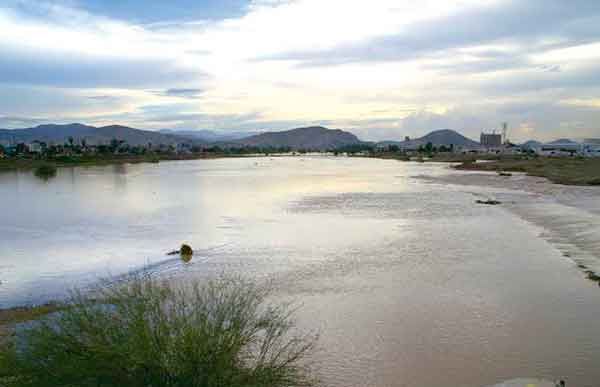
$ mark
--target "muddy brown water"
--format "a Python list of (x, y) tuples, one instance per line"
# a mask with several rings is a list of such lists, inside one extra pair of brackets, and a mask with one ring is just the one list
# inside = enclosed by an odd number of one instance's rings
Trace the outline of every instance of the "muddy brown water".
[[(567, 386), (597, 386), (600, 379), (600, 288), (586, 278), (560, 246), (569, 235), (559, 230), (560, 242), (548, 237), (543, 218), (554, 219), (562, 228), (587, 222), (596, 225), (593, 213), (572, 211), (551, 201), (538, 208), (475, 205), (477, 197), (503, 195), (497, 189), (452, 184), (452, 180), (423, 180), (419, 176), (447, 179), (453, 173), (442, 165), (355, 158), (294, 157), (206, 160), (62, 169), (51, 179), (42, 181), (29, 172), (0, 173), (0, 306), (7, 307), (62, 298), (71, 287), (89, 287), (101, 278), (146, 268), (157, 275), (175, 279), (203, 278), (230, 272), (273, 283), (278, 299), (300, 303), (297, 315), (299, 328), (320, 332), (319, 349), (313, 356), (315, 370), (329, 386), (439, 386), (544, 385), (543, 380), (567, 379)], [(188, 264), (165, 254), (188, 242), (196, 252)], [(505, 194), (517, 201), (520, 194), (514, 188)], [(594, 244), (594, 234), (583, 234), (586, 244)], [(569, 215), (569, 224), (556, 220)]]

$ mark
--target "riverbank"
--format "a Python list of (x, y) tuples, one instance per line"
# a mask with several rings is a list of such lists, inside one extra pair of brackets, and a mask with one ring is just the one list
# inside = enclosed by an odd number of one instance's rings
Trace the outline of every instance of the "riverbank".
[(43, 305), (18, 307), (6, 309), (0, 309), (0, 351), (14, 332), (14, 327), (18, 324), (36, 320), (42, 317), (62, 309), (58, 303), (49, 303)]
[[(499, 174), (492, 168), (493, 173), (488, 170), (458, 169), (447, 175), (433, 177), (420, 175), (420, 179), (434, 183), (478, 187), (485, 190), (482, 197), (498, 200), (503, 208), (513, 213), (522, 219), (540, 228), (540, 236), (553, 245), (583, 273), (586, 278), (600, 285), (600, 203), (597, 199), (600, 194), (600, 186), (569, 184), (557, 184), (545, 177), (531, 176), (524, 172), (506, 173)], [(482, 165), (493, 164), (489, 163), (476, 163)], [(568, 168), (574, 168), (571, 163)]]
[(535, 158), (516, 159), (514, 158), (502, 158), (485, 162), (464, 161), (454, 168), (461, 170), (476, 171), (515, 172), (523, 172), (531, 176), (543, 177), (549, 179), (552, 183), (567, 185), (586, 185), (593, 186), (600, 185), (600, 158), (561, 158), (537, 157)]
[(160, 154), (138, 155), (117, 155), (95, 156), (66, 156), (54, 158), (37, 159), (25, 158), (20, 158), (0, 159), (0, 171), (23, 170), (34, 170), (40, 166), (51, 165), (57, 167), (92, 166), (131, 163), (154, 163), (162, 161), (183, 160), (210, 159), (229, 157), (241, 157), (238, 155), (234, 155), (215, 153), (199, 153), (197, 154), (173, 155)]
[(369, 157), (383, 159), (392, 159), (402, 161), (433, 162), (458, 163), (453, 167), (459, 170), (493, 172), (503, 173), (510, 172), (523, 172), (530, 176), (544, 177), (556, 184), (587, 186), (595, 186), (600, 185), (600, 158), (572, 158), (564, 157), (560, 158), (544, 157), (526, 157), (518, 155), (512, 155), (500, 156), (492, 154), (488, 155), (442, 153), (427, 155), (410, 156), (402, 153), (392, 152), (378, 152), (368, 156), (357, 156), (361, 157)]

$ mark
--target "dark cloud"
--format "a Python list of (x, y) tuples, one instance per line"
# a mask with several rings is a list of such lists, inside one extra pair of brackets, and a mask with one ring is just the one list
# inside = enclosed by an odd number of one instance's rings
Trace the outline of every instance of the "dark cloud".
[(600, 64), (593, 64), (581, 65), (568, 70), (561, 67), (540, 68), (520, 74), (512, 75), (509, 77), (500, 77), (480, 82), (480, 91), (486, 95), (508, 95), (515, 96), (526, 93), (565, 89), (576, 89), (580, 90), (593, 89), (600, 89)]
[(204, 90), (199, 88), (172, 88), (157, 92), (156, 93), (157, 95), (173, 97), (185, 98), (190, 99), (197, 99), (203, 94)]
[(73, 55), (68, 56), (54, 52), (33, 52), (0, 45), (0, 83), (21, 84), (84, 88), (91, 87), (144, 88), (171, 85), (184, 84), (196, 81), (204, 76), (198, 72), (180, 68), (171, 61), (159, 59), (142, 59), (103, 57), (99, 56)]

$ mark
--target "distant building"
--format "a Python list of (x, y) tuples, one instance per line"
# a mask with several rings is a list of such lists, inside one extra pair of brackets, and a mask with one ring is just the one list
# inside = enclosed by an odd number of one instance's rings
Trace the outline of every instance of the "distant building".
[(596, 141), (589, 142), (589, 140), (585, 140), (587, 141), (582, 144), (582, 153), (584, 156), (591, 157), (600, 157), (600, 142), (596, 142)]
[(42, 143), (38, 141), (33, 141), (33, 142), (27, 145), (30, 153), (42, 153), (44, 147)]
[(491, 133), (486, 133), (482, 132), (480, 137), (480, 141), (481, 145), (487, 148), (498, 148), (502, 146), (502, 136), (501, 134)]
[(582, 152), (582, 144), (577, 143), (573, 142), (560, 142), (556, 142), (548, 143), (542, 145), (538, 153), (545, 156), (571, 156), (583, 153)]

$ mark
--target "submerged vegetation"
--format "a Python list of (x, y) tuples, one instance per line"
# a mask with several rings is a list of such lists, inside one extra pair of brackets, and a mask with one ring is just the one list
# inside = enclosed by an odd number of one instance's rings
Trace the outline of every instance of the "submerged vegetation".
[(32, 323), (11, 340), (0, 354), (0, 384), (8, 386), (251, 386), (311, 386), (315, 384), (303, 362), (304, 358), (314, 346), (315, 337), (311, 335), (294, 335), (294, 325), (288, 308), (266, 304), (269, 291), (242, 280), (225, 279), (178, 288), (143, 277), (124, 285), (106, 288), (93, 298), (77, 294), (57, 312)]
[(52, 164), (47, 163), (43, 163), (36, 167), (34, 171), (34, 174), (38, 177), (42, 179), (46, 180), (52, 177), (56, 176), (57, 170), (56, 166)]

